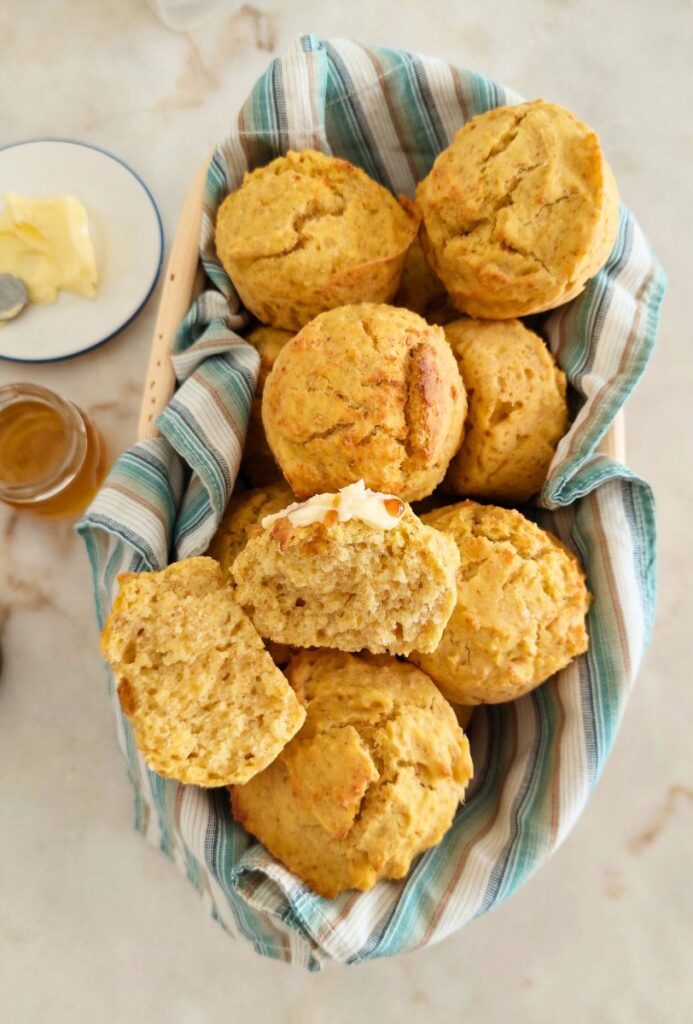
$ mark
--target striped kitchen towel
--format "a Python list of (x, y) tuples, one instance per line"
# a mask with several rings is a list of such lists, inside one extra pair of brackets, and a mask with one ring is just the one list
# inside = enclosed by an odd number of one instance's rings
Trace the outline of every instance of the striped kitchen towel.
[[(538, 690), (511, 704), (479, 708), (470, 731), (476, 778), (444, 841), (418, 859), (406, 880), (380, 883), (366, 894), (348, 893), (330, 901), (315, 895), (232, 820), (226, 793), (184, 786), (151, 773), (135, 749), (130, 728), (114, 697), (114, 710), (134, 792), (137, 827), (176, 862), (201, 893), (213, 916), (232, 934), (246, 937), (259, 953), (317, 970), (330, 958), (345, 964), (403, 952), (440, 940), (505, 900), (540, 866), (565, 837), (583, 809), (610, 752), (650, 632), (655, 595), (655, 533), (653, 499), (647, 484), (594, 450), (643, 371), (654, 343), (664, 276), (632, 215), (622, 208), (619, 235), (609, 261), (578, 299), (546, 316), (543, 331), (571, 383), (576, 415), (571, 430), (560, 444), (534, 516), (576, 551), (584, 564), (595, 600), (589, 613), (590, 651)], [(239, 185), (244, 172), (292, 148), (316, 147), (353, 161), (396, 193), (410, 193), (458, 128), (472, 115), (519, 99), (477, 74), (409, 52), (304, 36), (281, 58), (272, 61), (213, 157), (207, 180), (200, 255), (212, 287), (195, 302), (176, 335), (174, 360), (180, 387), (159, 421), (163, 437), (138, 444), (120, 458), (79, 526), (92, 564), (99, 622), (104, 623), (120, 571), (158, 569), (173, 560), (205, 551), (236, 479), (258, 366), (257, 353), (239, 334), (248, 322), (231, 283), (216, 258), (213, 240), (214, 213), (225, 194)]]

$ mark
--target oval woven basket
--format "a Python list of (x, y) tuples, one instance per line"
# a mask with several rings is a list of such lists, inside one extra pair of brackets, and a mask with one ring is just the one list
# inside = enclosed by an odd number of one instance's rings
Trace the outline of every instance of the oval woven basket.
[[(655, 582), (653, 501), (648, 486), (624, 467), (622, 406), (645, 367), (655, 339), (664, 276), (630, 212), (622, 208), (619, 235), (607, 264), (575, 301), (546, 315), (541, 330), (569, 379), (574, 420), (557, 452), (538, 504), (527, 513), (566, 542), (583, 561), (595, 599), (589, 614), (590, 650), (546, 684), (515, 703), (478, 708), (470, 732), (476, 776), (445, 840), (419, 858), (406, 879), (325, 901), (276, 861), (231, 818), (226, 792), (186, 787), (151, 773), (136, 751), (129, 726), (114, 698), (119, 733), (135, 794), (137, 827), (176, 861), (199, 890), (214, 917), (231, 933), (245, 937), (259, 953), (316, 970), (330, 958), (346, 964), (396, 954), (438, 941), (505, 900), (552, 854), (578, 818), (609, 756), (652, 624)], [(98, 615), (104, 622), (120, 571), (158, 569), (173, 560), (204, 552), (235, 483), (257, 370), (257, 355), (238, 333), (249, 321), (213, 249), (215, 209), (246, 171), (292, 148), (315, 147), (351, 160), (393, 191), (410, 194), (463, 122), (478, 113), (520, 99), (477, 74), (408, 52), (304, 36), (282, 58), (273, 60), (247, 100), (230, 132), (192, 187), (176, 236), (157, 325), (140, 426), (140, 441), (116, 463), (105, 485), (79, 525), (93, 565)], [(206, 286), (178, 326), (195, 288), (199, 236)]]

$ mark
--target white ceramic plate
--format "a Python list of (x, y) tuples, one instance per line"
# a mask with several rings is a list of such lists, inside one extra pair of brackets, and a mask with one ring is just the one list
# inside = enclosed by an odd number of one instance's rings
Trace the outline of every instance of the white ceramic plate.
[(53, 305), (31, 305), (15, 319), (0, 327), (0, 358), (28, 362), (48, 362), (72, 357), (105, 342), (132, 320), (151, 294), (160, 271), (163, 251), (163, 235), (160, 217), (153, 198), (140, 178), (115, 156), (88, 144), (59, 140), (38, 140), (21, 143), (0, 149), (0, 194), (14, 192), (26, 195), (74, 195), (87, 210), (100, 281), (97, 297), (91, 300), (62, 291)]

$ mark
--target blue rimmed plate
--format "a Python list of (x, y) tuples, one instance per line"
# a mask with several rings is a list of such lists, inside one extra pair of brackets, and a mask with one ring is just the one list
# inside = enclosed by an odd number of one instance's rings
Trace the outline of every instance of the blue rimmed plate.
[(22, 142), (0, 149), (0, 193), (13, 192), (28, 195), (74, 195), (87, 209), (100, 280), (97, 297), (88, 299), (62, 291), (53, 305), (30, 305), (20, 316), (0, 327), (0, 358), (25, 362), (49, 362), (76, 356), (107, 341), (131, 321), (144, 305), (154, 288), (161, 266), (163, 251), (163, 234), (160, 216), (152, 195), (136, 173), (112, 154), (85, 143), (57, 139)]

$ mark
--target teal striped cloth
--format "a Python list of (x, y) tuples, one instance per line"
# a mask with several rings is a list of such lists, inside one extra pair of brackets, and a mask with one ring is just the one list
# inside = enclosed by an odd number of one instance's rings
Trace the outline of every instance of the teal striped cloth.
[[(572, 385), (576, 419), (556, 454), (538, 506), (529, 513), (579, 553), (595, 599), (589, 615), (590, 650), (550, 682), (514, 703), (478, 709), (470, 732), (476, 778), (444, 841), (418, 859), (405, 881), (379, 883), (369, 893), (348, 893), (330, 902), (315, 895), (232, 820), (226, 793), (184, 786), (151, 773), (136, 750), (128, 722), (113, 699), (120, 740), (134, 790), (137, 828), (176, 862), (199, 891), (213, 916), (233, 935), (245, 937), (259, 953), (316, 970), (330, 959), (349, 964), (408, 951), (440, 940), (508, 898), (562, 842), (581, 813), (609, 755), (651, 629), (655, 596), (655, 530), (653, 497), (647, 484), (594, 450), (641, 375), (653, 347), (664, 283), (662, 272), (631, 213), (622, 208), (619, 235), (609, 261), (578, 299), (545, 317), (544, 333)], [(232, 285), (217, 260), (213, 242), (214, 213), (225, 193), (239, 185), (244, 172), (290, 149), (313, 147), (350, 159), (395, 192), (410, 194), (454, 133), (470, 116), (519, 99), (481, 76), (437, 60), (397, 50), (304, 36), (281, 58), (272, 61), (214, 155), (207, 179), (200, 252), (211, 286), (195, 303), (176, 335), (174, 355), (179, 388), (159, 421), (162, 437), (136, 445), (120, 458), (78, 527), (91, 560), (99, 622), (106, 617), (120, 571), (154, 569), (205, 550), (234, 486), (258, 369), (258, 354), (240, 336), (248, 321)]]

